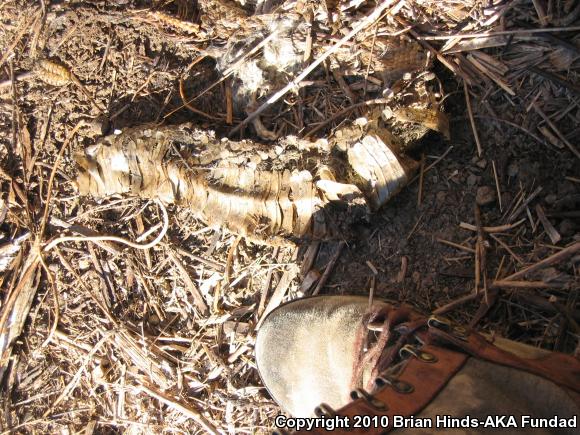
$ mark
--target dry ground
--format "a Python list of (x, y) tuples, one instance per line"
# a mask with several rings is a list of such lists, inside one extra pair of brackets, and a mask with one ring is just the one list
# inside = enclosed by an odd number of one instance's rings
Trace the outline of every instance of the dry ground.
[[(219, 78), (214, 60), (199, 53), (225, 41), (228, 35), (217, 18), (208, 19), (213, 4), (228, 5), (228, 1), (9, 1), (0, 4), (0, 177), (2, 185), (0, 219), (3, 255), (14, 246), (13, 258), (0, 277), (1, 334), (9, 335), (12, 300), (23, 293), (31, 297), (30, 309), (23, 310), (24, 329), (1, 364), (0, 432), (208, 432), (253, 433), (267, 430), (279, 411), (260, 383), (251, 352), (256, 328), (268, 305), (313, 292), (301, 287), (304, 275), (319, 276), (339, 251), (340, 240), (307, 245), (294, 249), (257, 245), (195, 220), (190, 211), (169, 207), (169, 229), (163, 240), (151, 249), (135, 249), (116, 242), (70, 241), (40, 255), (39, 248), (58, 235), (113, 235), (144, 244), (160, 231), (162, 217), (153, 204), (129, 198), (92, 199), (76, 195), (74, 153), (91, 145), (105, 133), (149, 122), (177, 123), (187, 121), (227, 135), (225, 89), (222, 83), (195, 102), (195, 112), (183, 107), (183, 95), (196, 96)], [(436, 310), (481, 329), (548, 349), (578, 354), (579, 334), (580, 161), (577, 147), (580, 137), (580, 49), (578, 1), (437, 2), (403, 1), (398, 16), (416, 25), (409, 38), (423, 37), (440, 57), (435, 66), (442, 106), (451, 118), (451, 140), (430, 134), (414, 155), (424, 157), (423, 176), (410, 184), (362, 229), (359, 239), (347, 241), (320, 292), (324, 294), (369, 294), (410, 303), (423, 312)], [(321, 122), (351, 104), (324, 65), (310, 77), (315, 83), (299, 98), (291, 93), (265, 114), (264, 121), (286, 134), (304, 134), (291, 109), (300, 101), (307, 124)], [(350, 29), (375, 3), (365, 1), (367, 10), (346, 9), (338, 25)], [(563, 251), (572, 252), (529, 274), (505, 281), (510, 275)], [(338, 123), (367, 113), (360, 108), (330, 122), (316, 134), (322, 138)], [(495, 36), (454, 40), (445, 35), (495, 32)], [(391, 31), (405, 30), (404, 22), (385, 18), (380, 22)], [(355, 87), (359, 101), (380, 97), (380, 89), (374, 93)], [(201, 314), (192, 294), (202, 293), (209, 313)], [(461, 223), (476, 225), (480, 199), (479, 227), (499, 227), (479, 233)], [(303, 256), (315, 252), (314, 264), (305, 266)], [(324, 111), (310, 108), (324, 99)], [(359, 38), (373, 38), (373, 31), (364, 31)]]

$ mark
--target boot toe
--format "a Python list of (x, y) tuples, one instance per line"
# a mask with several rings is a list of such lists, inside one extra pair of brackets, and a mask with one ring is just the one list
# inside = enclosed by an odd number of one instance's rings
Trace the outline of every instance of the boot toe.
[(368, 301), (367, 297), (347, 296), (321, 296), (296, 300), (281, 306), (271, 312), (264, 321), (258, 333), (255, 348), (258, 370), (264, 383), (274, 400), (288, 413), (297, 417), (306, 417), (314, 415), (314, 408), (324, 402), (334, 408), (339, 408), (348, 403), (356, 351), (358, 351), (357, 334), (362, 323), (363, 317), (368, 308)]

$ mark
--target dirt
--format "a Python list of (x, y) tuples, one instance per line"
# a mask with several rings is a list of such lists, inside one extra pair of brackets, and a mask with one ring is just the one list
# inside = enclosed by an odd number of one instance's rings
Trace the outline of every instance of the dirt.
[[(227, 260), (237, 236), (199, 223), (188, 210), (172, 207), (166, 245), (153, 252), (113, 253), (92, 244), (70, 244), (47, 257), (47, 267), (54, 275), (60, 300), (59, 330), (68, 338), (45, 343), (54, 323), (55, 305), (52, 288), (43, 271), (24, 332), (13, 353), (10, 376), (4, 382), (0, 429), (55, 431), (91, 426), (104, 431), (195, 430), (183, 415), (136, 391), (146, 370), (135, 370), (125, 345), (108, 343), (104, 338), (115, 331), (96, 302), (105, 303), (113, 317), (129, 327), (136, 337), (169, 334), (161, 341), (176, 369), (167, 376), (177, 386), (173, 399), (205, 410), (232, 433), (265, 431), (278, 409), (262, 388), (251, 356), (252, 334), (268, 274), (272, 270), (267, 303), (288, 266), (297, 262), (291, 251), (241, 241), (232, 259)], [(133, 240), (160, 222), (160, 215), (142, 201), (112, 198), (103, 202), (78, 196), (73, 183), (77, 171), (73, 156), (109, 132), (152, 122), (175, 124), (190, 121), (223, 137), (232, 127), (226, 124), (225, 86), (220, 84), (192, 104), (213, 118), (183, 108), (178, 79), (182, 78), (185, 96), (196, 96), (219, 78), (211, 57), (196, 61), (200, 47), (212, 44), (139, 14), (150, 2), (57, 2), (50, 4), (42, 28), (33, 23), (40, 9), (37, 2), (17, 0), (0, 4), (0, 53), (4, 54), (23, 28), (30, 28), (1, 68), (2, 81), (33, 71), (36, 59), (48, 58), (68, 68), (92, 98), (93, 103), (78, 85), (52, 86), (33, 76), (6, 87), (0, 95), (0, 137), (3, 199), (12, 205), (0, 228), (5, 240), (31, 230), (36, 237), (42, 218), (49, 174), (60, 149), (75, 125), (84, 121), (63, 154), (55, 180), (50, 216), (105, 234), (113, 234)], [(423, 177), (421, 201), (418, 205), (420, 184), (417, 178), (362, 226), (358, 240), (349, 240), (321, 294), (368, 294), (375, 276), (375, 297), (407, 302), (426, 314), (474, 291), (475, 232), (461, 229), (460, 222), (475, 224), (475, 207), (478, 188), (501, 189), (501, 200), (480, 202), (482, 226), (504, 225), (522, 190), (526, 198), (540, 186), (542, 192), (512, 222), (526, 219), (516, 228), (496, 235), (509, 249), (486, 236), (488, 281), (504, 276), (557, 252), (537, 217), (535, 206), (540, 203), (562, 237), (558, 249), (580, 240), (577, 214), (580, 191), (578, 162), (568, 150), (541, 143), (520, 129), (489, 118), (475, 118), (483, 153), (480, 157), (466, 112), (462, 86), (438, 65), (451, 126), (450, 140), (433, 132), (410, 152), (418, 161), (425, 155), (425, 167), (437, 162)], [(476, 320), (475, 327), (548, 349), (578, 352), (578, 256), (571, 261), (545, 270), (535, 278), (570, 283), (566, 290), (500, 290), (487, 312), (480, 316), (481, 298), (457, 306), (446, 314), (461, 323)], [(302, 126), (295, 126), (283, 118), (307, 100), (335, 110), (351, 104), (324, 70), (313, 77), (311, 94), (293, 94), (265, 113), (264, 123), (283, 134), (298, 134), (309, 126), (309, 117), (318, 122), (325, 118), (306, 104)], [(226, 333), (223, 326), (202, 327), (182, 278), (167, 253), (176, 252), (211, 306), (213, 315), (245, 328), (243, 333)], [(314, 267), (322, 272), (339, 242), (323, 242)], [(500, 111), (510, 111), (501, 94), (473, 103), (476, 114), (488, 104)], [(194, 20), (196, 10), (186, 1), (172, 3), (163, 9), (168, 14), (184, 13)], [(212, 299), (221, 280), (230, 261), (231, 279), (217, 302)], [(15, 271), (2, 277), (1, 300), (18, 277)], [(46, 228), (45, 240), (64, 231), (53, 219)], [(63, 255), (93, 293), (92, 297), (63, 263)], [(232, 363), (223, 363), (242, 343), (249, 349)], [(300, 276), (289, 287), (287, 298), (299, 296)], [(118, 415), (119, 391), (127, 395), (124, 407)], [(444, 244), (439, 239), (465, 246), (463, 250)], [(331, 125), (316, 134), (326, 138)], [(202, 381), (201, 386), (187, 379), (186, 374)]]

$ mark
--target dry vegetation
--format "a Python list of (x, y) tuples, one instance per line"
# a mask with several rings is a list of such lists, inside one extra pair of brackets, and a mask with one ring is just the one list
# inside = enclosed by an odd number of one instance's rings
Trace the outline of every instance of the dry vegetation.
[[(580, 177), (580, 2), (572, 0), (428, 0), (317, 2), (260, 2), (240, 5), (232, 0), (98, 1), (5, 0), (0, 5), (0, 355), (0, 432), (102, 432), (106, 431), (244, 433), (267, 432), (279, 410), (261, 386), (252, 355), (255, 332), (267, 312), (285, 300), (318, 293), (368, 294), (408, 302), (424, 312), (437, 311), (482, 329), (548, 349), (579, 353)], [(271, 138), (292, 135), (315, 140), (329, 138), (336, 127), (360, 116), (389, 118), (394, 135), (409, 136), (415, 121), (409, 95), (422, 95), (434, 107), (450, 114), (451, 138), (422, 133), (408, 152), (421, 162), (417, 177), (350, 240), (308, 241), (293, 247), (258, 243), (196, 218), (195, 210), (121, 195), (102, 199), (77, 195), (75, 154), (96, 143), (104, 134), (147, 123), (168, 125), (187, 122), (223, 137), (252, 137), (279, 156), (286, 150)], [(240, 95), (241, 70), (262, 55), (274, 19), (294, 14), (302, 24), (282, 33), (304, 52), (302, 65), (268, 76), (269, 85), (253, 96)], [(318, 165), (303, 153), (289, 155), (287, 164)], [(393, 60), (399, 48), (407, 57), (401, 70)]]

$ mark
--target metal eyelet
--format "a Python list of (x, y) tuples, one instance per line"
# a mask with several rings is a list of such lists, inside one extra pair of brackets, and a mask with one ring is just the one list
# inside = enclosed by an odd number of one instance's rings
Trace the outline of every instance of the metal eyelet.
[(422, 361), (428, 363), (436, 363), (438, 360), (438, 358), (434, 355), (430, 353), (421, 351), (419, 351), (419, 356), (418, 358)]
[(351, 391), (350, 396), (352, 400), (361, 399), (365, 400), (369, 404), (373, 407), (378, 410), (386, 410), (388, 409), (387, 405), (383, 402), (377, 399), (368, 393), (364, 389), (358, 388), (355, 390)]
[(465, 327), (453, 324), (451, 321), (445, 318), (433, 315), (429, 318), (427, 323), (429, 327), (439, 329), (443, 331), (451, 334), (455, 337), (464, 341), (467, 341), (469, 334), (468, 330)]
[(399, 354), (402, 359), (405, 353), (407, 353), (413, 356), (423, 362), (430, 363), (434, 363), (438, 361), (438, 358), (433, 354), (422, 351), (415, 347), (411, 345), (406, 345), (400, 349)]
[(445, 331), (449, 331), (450, 330), (452, 326), (450, 320), (441, 316), (433, 315), (428, 319), (427, 323), (428, 327), (430, 327), (440, 329)]
[(414, 346), (408, 344), (404, 346), (399, 350), (399, 356), (402, 358), (404, 358), (405, 354), (409, 354), (415, 357), (418, 357), (417, 350)]
[(375, 385), (379, 387), (386, 385), (388, 385), (392, 388), (397, 392), (401, 394), (408, 394), (413, 393), (414, 389), (413, 385), (401, 380), (394, 378), (386, 376), (379, 376), (375, 381)]
[(336, 411), (326, 403), (321, 403), (319, 406), (315, 407), (314, 412), (317, 417), (323, 417), (321, 416), (332, 417), (336, 415), (337, 415)]
[(383, 332), (382, 331), (384, 327), (384, 322), (369, 322), (367, 325), (367, 329), (371, 331), (379, 332)]

